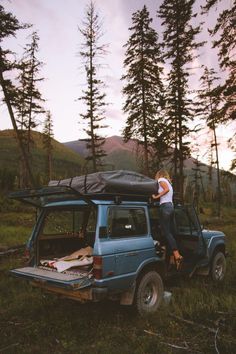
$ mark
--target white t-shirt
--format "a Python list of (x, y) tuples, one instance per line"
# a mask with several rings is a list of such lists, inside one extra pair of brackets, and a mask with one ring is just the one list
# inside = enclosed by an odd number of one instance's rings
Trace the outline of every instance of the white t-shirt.
[[(158, 182), (161, 183), (159, 182), (164, 182), (168, 185), (169, 191), (164, 195), (160, 197), (160, 204), (171, 202), (172, 204), (173, 200), (173, 189), (171, 183), (165, 178), (162, 177), (158, 179)], [(163, 189), (160, 184), (159, 183), (159, 187), (158, 193), (162, 192), (163, 190)]]

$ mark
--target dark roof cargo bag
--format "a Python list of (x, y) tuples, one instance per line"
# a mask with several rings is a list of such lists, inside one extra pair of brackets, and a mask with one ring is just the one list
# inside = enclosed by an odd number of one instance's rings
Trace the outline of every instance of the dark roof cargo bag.
[(113, 171), (99, 172), (86, 175), (73, 177), (73, 178), (56, 181), (50, 181), (48, 186), (65, 186), (70, 187), (80, 193), (84, 195), (89, 194), (107, 194), (105, 193), (136, 195), (145, 195), (150, 196), (154, 194), (158, 193), (158, 182), (155, 180), (138, 173), (130, 171), (124, 170), (117, 170)]
[(117, 195), (142, 196), (149, 197), (153, 194), (158, 194), (158, 182), (155, 180), (135, 172), (123, 170), (118, 170), (114, 171), (99, 172), (67, 179), (54, 181), (50, 181), (48, 186), (38, 189), (29, 189), (17, 191), (10, 194), (10, 198), (18, 200), (22, 202), (30, 204), (38, 208), (44, 207), (47, 204), (53, 202), (76, 200), (80, 199), (91, 205), (93, 203), (90, 197), (93, 195), (99, 196), (104, 194)]

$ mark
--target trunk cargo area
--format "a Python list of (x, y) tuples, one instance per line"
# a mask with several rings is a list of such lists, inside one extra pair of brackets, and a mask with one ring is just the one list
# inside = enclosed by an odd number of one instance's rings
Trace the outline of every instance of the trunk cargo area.
[(84, 203), (84, 201), (77, 201), (75, 205), (63, 205), (46, 207), (42, 209), (38, 217), (35, 234), (28, 244), (30, 265), (18, 269), (10, 270), (11, 274), (29, 281), (35, 285), (42, 288), (47, 288), (51, 291), (59, 292), (59, 289), (66, 291), (72, 291), (89, 287), (93, 282), (93, 250), (95, 239), (96, 216), (97, 212), (96, 207)]

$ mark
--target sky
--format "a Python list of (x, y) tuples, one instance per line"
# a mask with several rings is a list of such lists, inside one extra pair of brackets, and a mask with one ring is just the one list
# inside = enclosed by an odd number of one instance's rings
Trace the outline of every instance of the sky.
[[(82, 22), (85, 17), (85, 9), (88, 4), (88, 0), (2, 0), (1, 2), (6, 11), (12, 12), (21, 22), (34, 24), (32, 29), (18, 31), (16, 38), (7, 39), (3, 43), (3, 48), (9, 48), (19, 55), (23, 52), (23, 48), (29, 41), (29, 35), (36, 30), (40, 37), (38, 57), (44, 64), (41, 70), (41, 77), (45, 78), (40, 87), (43, 96), (46, 100), (45, 108), (51, 112), (54, 124), (54, 138), (60, 142), (77, 140), (86, 137), (83, 130), (86, 126), (80, 116), (84, 109), (83, 101), (78, 100), (86, 86), (86, 82), (83, 65), (79, 53), (83, 40), (78, 28), (82, 26)], [(156, 17), (156, 12), (162, 2), (161, 0), (93, 0), (103, 24), (102, 26), (104, 34), (101, 39), (101, 43), (109, 44), (107, 55), (101, 61), (105, 67), (99, 71), (100, 78), (106, 83), (107, 104), (105, 124), (109, 127), (103, 130), (103, 136), (121, 135), (124, 127), (126, 118), (122, 110), (124, 99), (121, 92), (123, 83), (120, 79), (124, 73), (123, 63), (125, 50), (123, 46), (129, 39), (132, 14), (146, 5), (153, 20), (153, 27), (160, 33), (160, 20)], [(200, 56), (192, 64), (192, 71), (191, 84), (195, 89), (198, 85), (200, 72), (197, 68), (202, 64), (213, 66), (218, 70), (216, 53), (210, 51), (211, 42), (207, 29), (212, 27), (218, 14), (213, 10), (210, 15), (206, 15), (204, 19), (206, 22), (199, 40), (207, 40), (206, 46), (200, 50)], [(221, 154), (222, 154), (221, 167), (227, 169), (233, 156), (227, 147), (227, 140), (232, 131), (232, 127), (221, 127), (218, 132), (222, 140)], [(11, 123), (5, 106), (1, 105), (0, 109), (1, 117), (0, 130), (11, 128)], [(200, 145), (207, 141), (207, 136), (202, 136), (199, 140)], [(204, 0), (196, 1), (196, 10)], [(224, 0), (222, 4), (228, 4), (232, 0)], [(197, 16), (196, 24), (201, 20)]]

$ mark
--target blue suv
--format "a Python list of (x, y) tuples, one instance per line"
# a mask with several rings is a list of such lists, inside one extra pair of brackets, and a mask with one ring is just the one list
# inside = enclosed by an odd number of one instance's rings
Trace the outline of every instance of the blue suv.
[[(176, 270), (171, 268), (159, 227), (159, 205), (146, 196), (111, 193), (103, 193), (82, 195), (69, 186), (50, 186), (37, 190), (30, 190), (15, 192), (11, 197), (33, 205), (40, 210), (37, 220), (27, 245), (28, 259), (28, 265), (22, 268), (11, 270), (12, 275), (28, 280), (35, 286), (64, 297), (81, 301), (98, 301), (104, 299), (119, 300), (122, 305), (134, 305), (140, 314), (144, 315), (155, 312), (162, 301), (164, 292), (163, 281)], [(178, 272), (191, 276), (195, 274), (209, 275), (216, 281), (222, 281), (225, 275), (226, 267), (226, 258), (225, 235), (219, 231), (211, 231), (202, 229), (195, 211), (191, 205), (175, 204), (176, 238), (180, 251), (184, 258), (184, 264)]]

